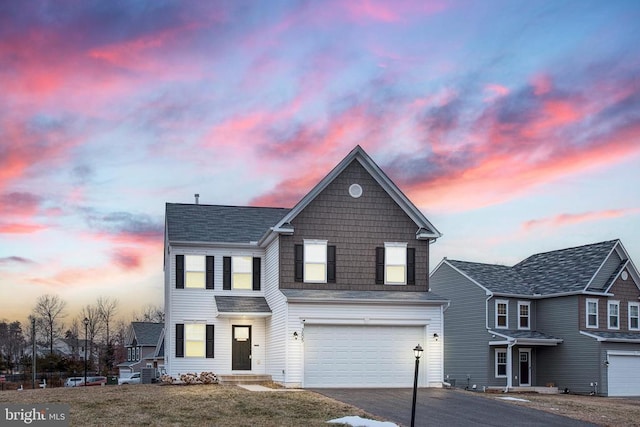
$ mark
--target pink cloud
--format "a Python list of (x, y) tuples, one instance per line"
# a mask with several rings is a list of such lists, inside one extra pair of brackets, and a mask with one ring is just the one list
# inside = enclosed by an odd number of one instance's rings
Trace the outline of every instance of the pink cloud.
[(49, 228), (40, 224), (18, 223), (0, 223), (0, 234), (29, 234), (41, 231)]
[(578, 223), (598, 221), (632, 215), (640, 214), (640, 208), (633, 209), (620, 209), (597, 211), (588, 212), (573, 214), (560, 214), (553, 217), (527, 221), (522, 224), (522, 228), (526, 231), (541, 227), (561, 227)]

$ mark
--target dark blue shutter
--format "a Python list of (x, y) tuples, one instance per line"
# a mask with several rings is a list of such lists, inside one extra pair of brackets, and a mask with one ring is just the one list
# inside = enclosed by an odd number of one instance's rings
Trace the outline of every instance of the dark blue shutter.
[(176, 288), (179, 289), (183, 289), (184, 287), (184, 255), (176, 255), (176, 272), (175, 270), (176, 275), (175, 280), (176, 278)]
[(258, 292), (261, 288), (261, 258), (257, 257), (253, 258), (252, 278), (253, 290)]
[(376, 284), (384, 284), (385, 257), (385, 247), (376, 247), (376, 255), (375, 276), (376, 274), (375, 281)]
[(208, 324), (207, 326), (206, 324), (206, 358), (214, 358), (214, 325), (212, 325)]
[(206, 256), (206, 289), (214, 289), (214, 256)]
[(175, 349), (176, 348), (175, 352), (176, 358), (180, 358), (184, 357), (184, 324), (176, 324), (175, 339), (176, 345)]
[(415, 248), (407, 248), (407, 284), (412, 285), (416, 285), (415, 278)]
[(231, 290), (231, 257), (223, 257), (223, 290)]
[(294, 246), (295, 252), (294, 258), (295, 262), (294, 273), (296, 283), (297, 282), (303, 282), (304, 278), (303, 262), (304, 252), (304, 248), (302, 244), (297, 244)]
[(331, 246), (327, 246), (327, 283), (336, 283), (336, 246), (329, 245)]

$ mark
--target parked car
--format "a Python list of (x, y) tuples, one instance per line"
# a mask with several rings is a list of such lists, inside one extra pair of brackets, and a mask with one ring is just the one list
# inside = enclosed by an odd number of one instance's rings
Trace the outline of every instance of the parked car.
[(136, 372), (126, 377), (121, 377), (117, 380), (119, 385), (130, 384), (140, 384), (141, 382), (141, 376), (140, 372)]
[(83, 377), (71, 377), (67, 378), (64, 384), (64, 387), (75, 387), (81, 385), (84, 379)]
[(79, 386), (93, 386), (106, 385), (107, 379), (105, 376), (90, 376), (92, 377), (87, 377), (87, 382), (88, 383), (84, 384), (84, 380), (77, 385)]

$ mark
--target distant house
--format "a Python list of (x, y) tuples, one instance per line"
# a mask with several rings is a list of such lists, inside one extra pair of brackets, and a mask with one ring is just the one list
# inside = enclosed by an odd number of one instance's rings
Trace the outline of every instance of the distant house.
[(513, 267), (444, 259), (431, 274), (430, 286), (433, 291), (450, 300), (450, 305), (445, 312), (444, 343), (445, 358), (444, 367), (445, 380), (455, 382), (457, 386), (515, 388), (553, 385), (574, 392), (613, 396), (640, 396), (640, 279), (638, 272), (619, 239), (598, 243), (532, 255)]
[(165, 360), (167, 372), (173, 376), (188, 372), (212, 371), (220, 375), (260, 374), (270, 376), (275, 382), (294, 387), (412, 387), (414, 373), (414, 347), (419, 344), (424, 348), (419, 379), (420, 386), (442, 387), (442, 347), (438, 339), (442, 332), (443, 310), (446, 300), (429, 291), (429, 248), (441, 234), (358, 145), (291, 209), (277, 208), (169, 203), (166, 207), (165, 249)]
[(140, 372), (141, 368), (153, 368), (162, 369), (164, 362), (164, 324), (152, 322), (132, 322), (128, 329), (125, 340), (126, 361), (118, 364), (119, 372), (121, 376), (135, 372)]
[[(54, 340), (53, 349), (54, 353), (68, 358), (80, 360), (84, 360), (85, 354), (85, 346), (87, 346), (87, 358), (91, 358), (91, 353), (90, 342), (84, 339), (70, 338), (58, 338)], [(38, 354), (44, 356), (49, 354), (49, 348), (38, 348)]]

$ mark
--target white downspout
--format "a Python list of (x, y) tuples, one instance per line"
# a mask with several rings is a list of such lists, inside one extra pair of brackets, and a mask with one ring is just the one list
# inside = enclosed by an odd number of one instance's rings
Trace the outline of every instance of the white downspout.
[(516, 342), (515, 340), (509, 343), (507, 347), (507, 364), (506, 368), (507, 372), (507, 383), (506, 387), (505, 392), (508, 392), (512, 387), (512, 379), (513, 375), (512, 368), (512, 350), (513, 346), (517, 343)]

